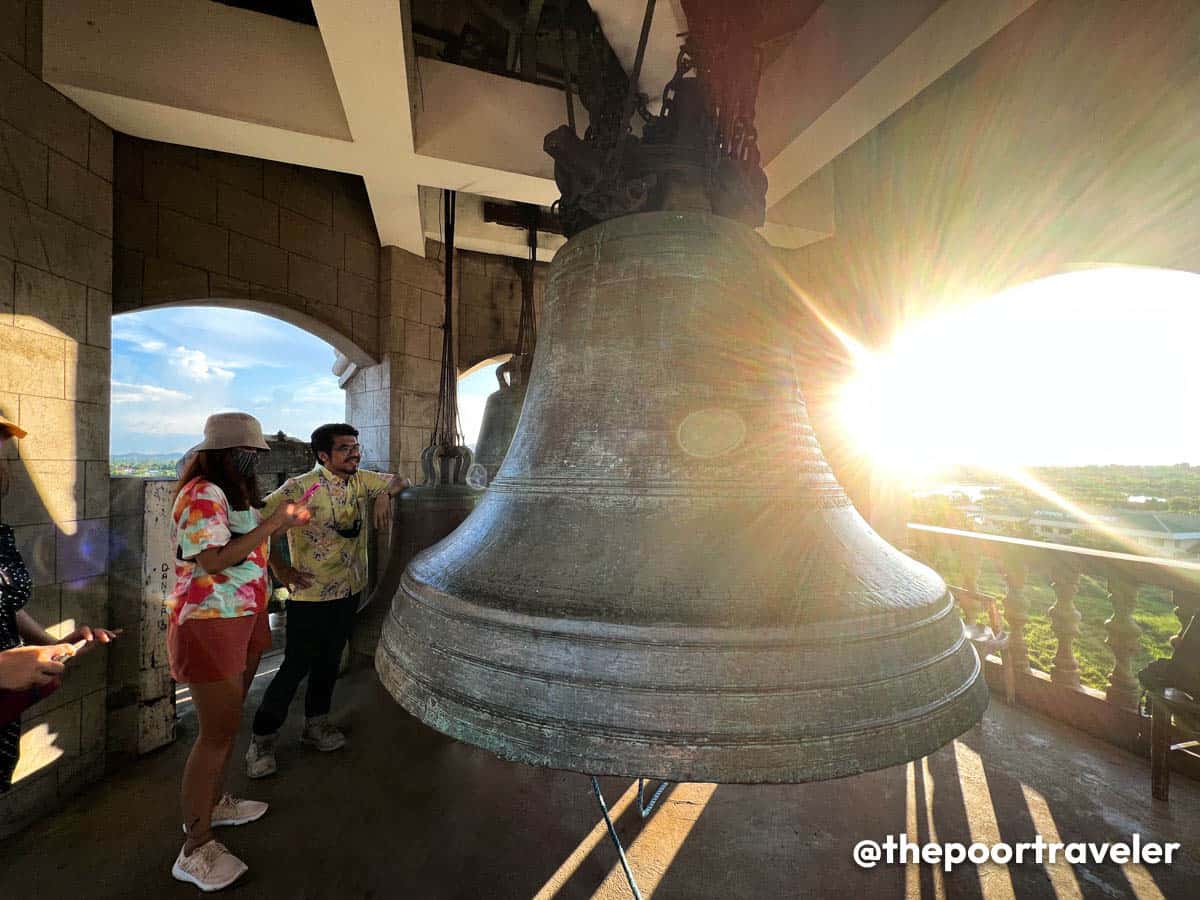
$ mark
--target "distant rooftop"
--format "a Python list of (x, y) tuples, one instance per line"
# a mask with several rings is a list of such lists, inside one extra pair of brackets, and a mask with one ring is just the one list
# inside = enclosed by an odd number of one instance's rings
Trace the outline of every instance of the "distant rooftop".
[[(1115, 510), (1095, 513), (1095, 518), (1107, 525), (1133, 531), (1156, 532), (1170, 534), (1200, 534), (1200, 515), (1195, 514), (1151, 511)], [(1039, 509), (1032, 512), (1030, 518), (1060, 522), (1082, 524), (1078, 516), (1058, 510)]]

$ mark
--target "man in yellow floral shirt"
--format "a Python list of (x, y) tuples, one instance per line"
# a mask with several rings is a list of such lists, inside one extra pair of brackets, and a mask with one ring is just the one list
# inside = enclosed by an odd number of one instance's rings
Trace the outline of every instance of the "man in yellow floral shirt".
[(287, 534), (291, 565), (282, 562), (281, 546), (273, 549), (270, 564), (274, 575), (289, 587), (284, 661), (266, 691), (254, 719), (252, 740), (246, 758), (248, 776), (256, 779), (276, 772), (275, 739), (301, 680), (308, 676), (302, 743), (326, 752), (338, 749), (346, 742), (343, 734), (328, 721), (336, 675), (367, 574), (367, 540), (362, 518), (369, 507), (377, 527), (385, 528), (391, 521), (392, 498), (410, 484), (406, 478), (359, 469), (361, 454), (357, 430), (345, 423), (322, 425), (313, 432), (310, 443), (318, 464), (308, 473), (291, 479), (265, 499), (264, 518), (284, 503), (305, 503), (312, 516), (307, 525), (291, 529)]

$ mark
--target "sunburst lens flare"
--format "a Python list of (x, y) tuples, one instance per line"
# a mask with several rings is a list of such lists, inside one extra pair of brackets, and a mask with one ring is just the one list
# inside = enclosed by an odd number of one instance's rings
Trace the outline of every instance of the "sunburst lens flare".
[[(888, 347), (856, 356), (854, 374), (841, 390), (838, 410), (841, 426), (872, 468), (898, 479), (915, 480), (952, 465), (971, 465), (1019, 475), (1027, 467), (1051, 465), (1172, 463), (1197, 460), (1200, 446), (1200, 418), (1183, 414), (1178, 400), (1200, 394), (1200, 372), (1190, 363), (1192, 338), (1200, 328), (1200, 276), (1189, 273), (1120, 266), (1064, 274), (1031, 282), (929, 320), (907, 323)], [(1026, 486), (1062, 508), (1063, 500)]]

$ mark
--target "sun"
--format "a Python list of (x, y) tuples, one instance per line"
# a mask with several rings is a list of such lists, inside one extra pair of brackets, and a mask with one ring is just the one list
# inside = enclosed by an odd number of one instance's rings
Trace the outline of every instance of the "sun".
[(942, 439), (946, 420), (940, 413), (938, 404), (924, 401), (938, 381), (937, 363), (906, 348), (895, 347), (886, 352), (864, 356), (860, 361), (855, 377), (844, 386), (839, 399), (839, 418), (854, 444), (869, 460), (873, 467), (896, 477), (925, 477), (952, 463)]
[(1194, 364), (1194, 335), (1200, 332), (1200, 275), (1166, 270), (1109, 267), (1059, 275), (1024, 284), (957, 311), (905, 326), (886, 349), (856, 352), (856, 372), (841, 392), (837, 408), (841, 425), (874, 469), (900, 479), (918, 479), (954, 465), (981, 466), (1001, 472), (1037, 465), (1138, 464), (1200, 462), (1200, 419), (1187, 410), (1200, 391), (1200, 372)]

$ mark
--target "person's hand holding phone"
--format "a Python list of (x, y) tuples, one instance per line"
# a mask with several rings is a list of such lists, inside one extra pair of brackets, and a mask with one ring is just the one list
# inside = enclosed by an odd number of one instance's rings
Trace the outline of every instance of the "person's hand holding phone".
[(27, 645), (0, 651), (0, 689), (18, 691), (48, 684), (66, 671), (62, 660), (73, 653), (71, 644), (62, 643), (51, 645)]

